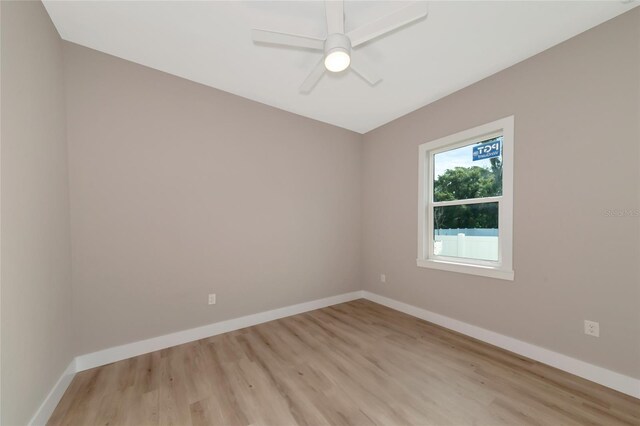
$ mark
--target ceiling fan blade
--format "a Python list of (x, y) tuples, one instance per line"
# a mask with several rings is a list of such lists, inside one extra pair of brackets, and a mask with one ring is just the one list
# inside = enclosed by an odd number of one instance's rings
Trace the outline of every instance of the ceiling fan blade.
[(253, 29), (252, 31), (252, 37), (254, 42), (280, 45), (292, 47), (304, 48), (318, 50), (324, 50), (324, 40), (311, 37), (265, 30)]
[(351, 40), (352, 47), (355, 47), (370, 40), (380, 36), (424, 17), (428, 15), (428, 6), (426, 2), (420, 1), (416, 1), (401, 9), (386, 16), (364, 25), (346, 34)]
[(344, 33), (344, 4), (343, 0), (326, 0), (325, 4), (327, 23), (327, 33), (328, 35), (336, 33)]
[(375, 72), (373, 65), (361, 55), (354, 55), (353, 60), (350, 65), (352, 70), (366, 81), (372, 86), (374, 86), (383, 79)]
[(318, 63), (307, 77), (300, 87), (300, 92), (306, 94), (311, 92), (311, 91), (319, 81), (323, 75), (325, 71), (324, 60), (324, 56)]

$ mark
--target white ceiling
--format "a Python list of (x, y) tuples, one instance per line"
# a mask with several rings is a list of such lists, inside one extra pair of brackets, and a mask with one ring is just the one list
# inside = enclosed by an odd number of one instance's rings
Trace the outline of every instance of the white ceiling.
[[(322, 38), (326, 35), (324, 3), (314, 1), (283, 2), (279, 1), (241, 2), (237, 1), (181, 2), (155, 1), (131, 2), (119, 1), (44, 1), (45, 6), (63, 39), (285, 110), (358, 132), (364, 133), (510, 66), (622, 13), (639, 4), (616, 1), (524, 2), (429, 2), (428, 18), (365, 44), (353, 53), (369, 59), (384, 80), (372, 88), (351, 71), (335, 75), (325, 74), (310, 95), (299, 94), (298, 87), (321, 57), (321, 53), (305, 50), (252, 44), (250, 29), (257, 28), (312, 35)], [(406, 3), (391, 1), (367, 2), (346, 2), (344, 9), (347, 31), (402, 7)]]

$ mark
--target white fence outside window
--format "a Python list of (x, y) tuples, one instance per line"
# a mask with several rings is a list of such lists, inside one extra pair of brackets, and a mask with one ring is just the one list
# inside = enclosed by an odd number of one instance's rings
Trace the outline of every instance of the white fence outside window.
[(499, 240), (498, 236), (468, 236), (463, 233), (459, 233), (456, 235), (435, 235), (434, 254), (445, 256), (480, 259), (498, 261), (498, 255)]

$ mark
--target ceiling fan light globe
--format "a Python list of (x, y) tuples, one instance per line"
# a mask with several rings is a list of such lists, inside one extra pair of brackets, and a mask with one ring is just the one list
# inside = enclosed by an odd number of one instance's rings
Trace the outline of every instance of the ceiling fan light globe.
[(336, 49), (329, 52), (326, 56), (324, 62), (325, 67), (328, 71), (333, 72), (339, 72), (343, 71), (349, 67), (350, 63), (350, 55), (346, 50), (342, 49)]

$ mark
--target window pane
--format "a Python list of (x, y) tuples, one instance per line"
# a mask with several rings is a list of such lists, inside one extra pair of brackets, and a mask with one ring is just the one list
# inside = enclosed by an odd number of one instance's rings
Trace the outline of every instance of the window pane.
[(434, 168), (433, 172), (434, 186), (434, 201), (446, 201), (488, 197), (502, 195), (502, 136), (443, 152), (434, 155)]
[(433, 242), (434, 246), (434, 255), (493, 261), (498, 261), (499, 246), (498, 213), (498, 202), (450, 206), (435, 207), (433, 212), (434, 228)]

